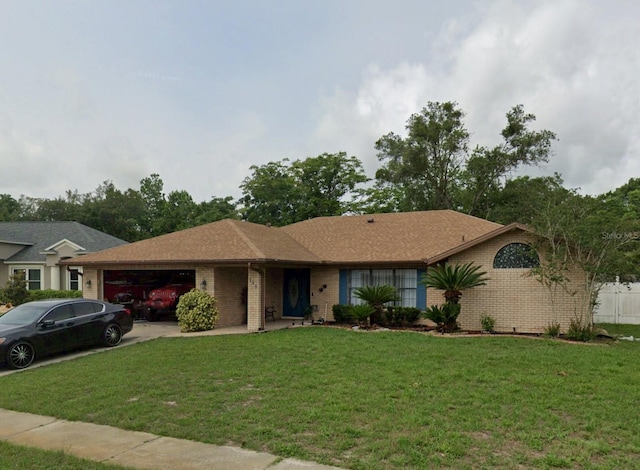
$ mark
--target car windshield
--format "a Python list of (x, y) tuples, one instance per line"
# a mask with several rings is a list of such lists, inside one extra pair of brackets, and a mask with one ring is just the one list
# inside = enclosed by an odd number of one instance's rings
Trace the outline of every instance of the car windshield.
[(34, 322), (40, 318), (50, 307), (49, 305), (27, 304), (22, 304), (8, 311), (4, 314), (0, 316), (0, 324), (17, 325), (26, 325)]

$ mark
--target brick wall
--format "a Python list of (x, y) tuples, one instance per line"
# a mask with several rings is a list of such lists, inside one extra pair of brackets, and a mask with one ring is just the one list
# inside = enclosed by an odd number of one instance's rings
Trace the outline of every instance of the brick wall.
[(334, 267), (323, 267), (321, 268), (313, 268), (311, 271), (310, 282), (311, 286), (311, 296), (310, 303), (317, 306), (317, 310), (313, 314), (314, 319), (324, 318), (327, 321), (334, 321), (332, 306), (339, 303), (339, 269)]
[[(531, 241), (527, 234), (512, 234), (503, 235), (450, 258), (449, 262), (453, 264), (463, 264), (472, 261), (482, 266), (482, 270), (487, 271), (489, 279), (486, 285), (464, 291), (461, 300), (461, 313), (458, 320), (463, 330), (481, 330), (480, 318), (489, 315), (496, 320), (495, 330), (500, 332), (541, 333), (552, 322), (559, 322), (563, 331), (567, 328), (571, 319), (578, 314), (585, 297), (580, 294), (584, 281), (577, 269), (571, 273), (571, 290), (579, 292), (574, 295), (558, 289), (552, 301), (551, 292), (539, 282), (528, 275), (530, 269), (493, 269), (493, 260), (499, 249), (510, 243), (517, 242), (527, 243)], [(443, 292), (428, 288), (427, 297), (427, 305), (441, 305), (444, 301)]]
[(242, 293), (248, 284), (247, 271), (247, 267), (218, 267), (213, 270), (215, 282), (213, 292), (209, 288), (209, 281), (207, 281), (207, 290), (216, 298), (219, 315), (218, 328), (247, 324), (247, 305), (245, 297)]
[(283, 310), (283, 293), (284, 269), (280, 268), (268, 268), (266, 272), (265, 289), (265, 307), (272, 306), (276, 309), (274, 315), (275, 319), (281, 319)]

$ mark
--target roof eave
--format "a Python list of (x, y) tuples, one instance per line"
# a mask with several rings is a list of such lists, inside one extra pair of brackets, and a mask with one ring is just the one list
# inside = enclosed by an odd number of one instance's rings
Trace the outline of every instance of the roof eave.
[(295, 260), (268, 258), (227, 259), (196, 259), (152, 260), (148, 259), (112, 260), (105, 260), (85, 261), (82, 256), (78, 258), (72, 258), (60, 261), (60, 265), (89, 266), (102, 266), (125, 265), (163, 265), (186, 264), (245, 264), (249, 263), (266, 264), (298, 264), (302, 265), (315, 264), (322, 264), (322, 261), (314, 260)]

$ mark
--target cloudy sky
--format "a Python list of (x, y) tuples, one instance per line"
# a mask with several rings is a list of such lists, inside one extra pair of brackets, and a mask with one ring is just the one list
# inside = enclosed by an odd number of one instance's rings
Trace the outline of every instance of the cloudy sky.
[(536, 127), (556, 131), (558, 138), (550, 164), (528, 171), (533, 175), (562, 174), (566, 185), (593, 194), (608, 191), (640, 175), (640, 8), (639, 0), (399, 0), (0, 0), (0, 31), (3, 47), (0, 67), (0, 194), (55, 198), (71, 189), (89, 193), (108, 179), (120, 189), (139, 188), (140, 179), (157, 172), (165, 183), (165, 191), (187, 190), (198, 203), (214, 197), (240, 196), (239, 185), (250, 172), (249, 167), (287, 158), (294, 160), (342, 150), (362, 160), (370, 177), (378, 166), (373, 143), (391, 130), (402, 134), (407, 118), (431, 101), (457, 101), (465, 112), (473, 144), (497, 144), (507, 111), (518, 103), (537, 116)]

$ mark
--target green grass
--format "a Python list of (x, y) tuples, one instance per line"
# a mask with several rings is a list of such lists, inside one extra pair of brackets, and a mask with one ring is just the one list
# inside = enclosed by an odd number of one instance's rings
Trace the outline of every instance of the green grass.
[(604, 323), (594, 325), (597, 327), (605, 329), (608, 333), (614, 336), (623, 336), (627, 337), (632, 336), (635, 338), (640, 338), (640, 325), (618, 324)]
[(159, 339), (0, 378), (0, 407), (217, 444), (227, 444), (355, 469), (430, 468), (640, 468), (640, 436), (637, 417), (640, 394), (640, 343), (623, 342), (611, 344), (570, 344), (557, 340), (518, 338), (495, 336), (444, 338), (406, 332), (356, 332), (332, 328), (313, 327), (249, 335)]
[(100, 463), (75, 457), (60, 451), (48, 451), (15, 445), (0, 440), (0, 467), (4, 470), (22, 470), (26, 469), (33, 470), (49, 470), (54, 469), (77, 470), (122, 470), (130, 467), (126, 467)]

